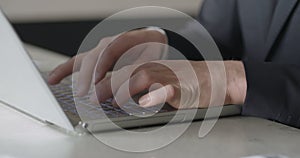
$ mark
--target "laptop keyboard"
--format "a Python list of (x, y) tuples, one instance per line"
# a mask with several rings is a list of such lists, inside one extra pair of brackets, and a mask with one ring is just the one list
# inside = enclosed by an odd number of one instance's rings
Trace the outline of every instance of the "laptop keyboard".
[[(78, 117), (80, 114), (80, 118), (84, 117), (85, 119), (96, 120), (94, 119), (113, 118), (122, 117), (134, 115), (135, 116), (146, 117), (153, 114), (158, 113), (170, 111), (170, 108), (161, 108), (156, 106), (148, 108), (143, 108), (138, 105), (134, 103), (130, 103), (126, 105), (123, 105), (122, 108), (118, 107), (114, 107), (111, 103), (112, 99), (108, 99), (106, 102), (99, 104), (101, 105), (93, 104), (91, 103), (88, 96), (77, 98), (79, 97), (73, 98), (72, 86), (71, 84), (61, 83), (61, 84), (50, 86), (50, 88), (59, 103), (64, 111)], [(76, 107), (75, 105), (75, 101), (73, 100), (76, 100)], [(79, 114), (77, 110), (81, 110), (79, 112)]]

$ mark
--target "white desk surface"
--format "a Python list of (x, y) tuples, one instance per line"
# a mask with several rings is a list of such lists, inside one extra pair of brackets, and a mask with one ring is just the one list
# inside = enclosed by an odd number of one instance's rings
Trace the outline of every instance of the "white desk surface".
[[(4, 105), (0, 104), (0, 158), (58, 158), (62, 157), (67, 158), (95, 157), (116, 158), (116, 157), (129, 158), (135, 157), (142, 158), (155, 158), (166, 157), (179, 158), (186, 157), (184, 158), (194, 157), (215, 158), (219, 157), (226, 158), (236, 158), (244, 156), (272, 154), (279, 154), (288, 156), (292, 158), (300, 157), (300, 130), (282, 125), (277, 123), (261, 119), (248, 117), (232, 117), (220, 119), (211, 132), (204, 138), (198, 138), (198, 130), (201, 122), (194, 122), (191, 126), (181, 137), (171, 144), (161, 149), (155, 151), (144, 153), (130, 153), (115, 150), (99, 142), (93, 137), (89, 135), (85, 136), (71, 136), (58, 131), (21, 113), (15, 111), (9, 108)], [(38, 60), (45, 63), (49, 66), (44, 68), (46, 70), (67, 59), (59, 55), (56, 55), (50, 52), (30, 45), (26, 45), (30, 53)], [(115, 132), (113, 133), (108, 133), (106, 135), (121, 136), (123, 132)]]

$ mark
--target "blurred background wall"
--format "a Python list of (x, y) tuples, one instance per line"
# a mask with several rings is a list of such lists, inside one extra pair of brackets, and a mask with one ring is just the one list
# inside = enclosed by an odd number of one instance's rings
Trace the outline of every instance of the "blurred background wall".
[[(195, 17), (197, 14), (201, 5), (202, 0), (0, 0), (0, 6), (11, 22), (19, 35), (24, 42), (36, 45), (55, 51), (71, 56), (76, 54), (81, 42), (87, 33), (98, 23), (105, 18), (122, 10), (140, 6), (160, 6), (175, 9)], [(171, 15), (162, 15), (160, 14), (153, 17), (145, 17), (152, 20), (172, 20), (181, 21), (177, 19)], [(129, 19), (118, 19), (121, 20), (135, 20), (134, 17), (125, 17)]]

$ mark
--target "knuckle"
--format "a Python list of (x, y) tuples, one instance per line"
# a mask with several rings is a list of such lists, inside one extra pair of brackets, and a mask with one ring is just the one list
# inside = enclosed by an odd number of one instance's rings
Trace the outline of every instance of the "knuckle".
[(166, 36), (163, 34), (157, 31), (153, 30), (152, 31), (148, 31), (147, 34), (147, 36), (154, 38), (152, 39), (160, 43), (166, 43), (167, 41)]
[(130, 66), (125, 66), (121, 68), (116, 72), (118, 73), (127, 72), (125, 73), (130, 73), (129, 70), (130, 70)]
[(128, 32), (127, 32), (120, 36), (120, 40), (126, 40), (137, 41), (139, 38), (139, 34), (141, 34), (136, 31), (130, 31)]
[(125, 39), (133, 36), (133, 35), (132, 31), (128, 31), (130, 32), (126, 32), (119, 36), (120, 39), (125, 38)]
[(105, 37), (101, 39), (98, 45), (99, 46), (103, 44), (107, 44), (111, 42), (112, 41), (112, 37), (108, 36), (109, 37)]
[(106, 59), (104, 60), (110, 60), (115, 58), (116, 54), (117, 51), (115, 50), (119, 49), (111, 45), (107, 46), (105, 49), (104, 47), (103, 55), (101, 57)]
[(92, 53), (88, 53), (87, 55), (83, 57), (83, 60), (84, 62), (94, 60), (96, 59), (95, 55)]
[(110, 39), (110, 37), (105, 37), (99, 41), (101, 42), (99, 43), (104, 42), (105, 43), (109, 41)]
[(67, 63), (72, 63), (79, 62), (87, 55), (84, 53), (80, 53), (82, 54), (79, 54), (75, 56), (74, 56), (70, 59), (69, 59)]
[(146, 69), (142, 69), (144, 70), (140, 70), (139, 75), (141, 76), (139, 76), (141, 80), (147, 83), (151, 83), (153, 80), (153, 79), (150, 72)]
[(128, 33), (129, 32), (124, 32), (126, 33), (123, 33), (118, 36), (114, 38), (114, 41), (121, 41), (128, 40), (129, 36), (130, 37)]
[(69, 58), (68, 62), (75, 62), (75, 61), (78, 56), (77, 54), (76, 56), (73, 56), (70, 60)]
[(174, 100), (175, 98), (175, 88), (173, 86), (169, 85), (168, 87), (167, 85), (167, 92), (170, 99), (170, 100)]

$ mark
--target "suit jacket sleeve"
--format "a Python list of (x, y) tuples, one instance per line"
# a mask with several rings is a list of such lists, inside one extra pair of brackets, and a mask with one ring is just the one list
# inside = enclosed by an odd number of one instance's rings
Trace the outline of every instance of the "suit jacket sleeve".
[(300, 126), (300, 117), (299, 119), (300, 113), (300, 66), (284, 64), (280, 64), (269, 62), (258, 62), (244, 61), (245, 68), (248, 88), (245, 103), (243, 106), (242, 114), (245, 115), (260, 117), (276, 121), (299, 128)]
[[(276, 121), (299, 128), (300, 126), (300, 71), (300, 66), (285, 64), (280, 64), (272, 62), (262, 62), (244, 61), (247, 83), (248, 85), (245, 103), (242, 107), (242, 113), (243, 115), (260, 117)], [(208, 31), (214, 39), (218, 46), (225, 60), (226, 59), (235, 58), (242, 59), (243, 46), (238, 14), (236, 0), (206, 0), (199, 15), (199, 21)], [(191, 47), (186, 40), (181, 39), (171, 35), (169, 41), (176, 47), (180, 46), (180, 51), (184, 53), (188, 50), (191, 52)], [(198, 58), (188, 53), (185, 54), (192, 59), (198, 60)]]
[[(242, 115), (253, 116), (260, 117), (276, 121), (281, 123), (300, 128), (300, 65), (281, 64), (273, 62), (264, 62), (244, 61), (247, 83), (248, 84), (246, 100), (242, 108)], [(210, 32), (219, 47), (221, 52), (234, 58), (242, 58), (243, 47), (241, 41), (243, 42), (240, 28), (239, 14), (237, 10), (237, 0), (231, 0), (227, 1), (221, 0), (206, 0), (201, 11), (199, 20), (204, 27)]]

